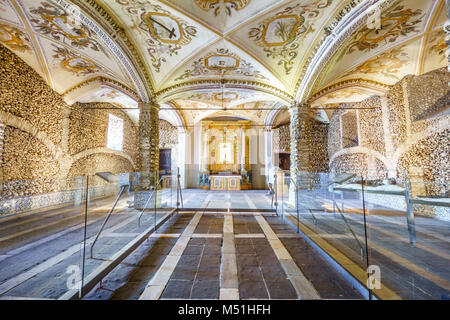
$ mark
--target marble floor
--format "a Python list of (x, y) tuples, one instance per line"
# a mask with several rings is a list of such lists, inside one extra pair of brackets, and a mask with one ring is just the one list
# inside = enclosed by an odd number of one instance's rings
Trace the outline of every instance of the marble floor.
[[(379, 271), (380, 286), (373, 288), (372, 293), (380, 299), (442, 299), (448, 297), (450, 290), (450, 230), (448, 222), (428, 217), (415, 216), (416, 241), (411, 247), (405, 213), (367, 203), (363, 212), (360, 199), (354, 196), (343, 197), (345, 208), (342, 215), (332, 210), (331, 198), (323, 193), (305, 192), (299, 196), (300, 210), (291, 207), (287, 198), (278, 198), (277, 213), (272, 205), (272, 196), (266, 191), (209, 192), (204, 190), (188, 189), (182, 192), (184, 210), (177, 214), (169, 210), (177, 205), (173, 194), (166, 191), (161, 197), (161, 208), (139, 211), (132, 208), (133, 194), (127, 194), (120, 200), (109, 220), (105, 220), (114, 202), (114, 197), (90, 201), (86, 217), (81, 206), (69, 206), (49, 209), (0, 219), (0, 299), (61, 299), (79, 283), (82, 268), (86, 278), (115, 258), (120, 251), (156, 225), (160, 226), (110, 272), (91, 290), (85, 293), (84, 299), (362, 299), (361, 289), (356, 290), (354, 281), (365, 286), (367, 279), (367, 263)], [(103, 231), (93, 247), (94, 239), (104, 223)]]

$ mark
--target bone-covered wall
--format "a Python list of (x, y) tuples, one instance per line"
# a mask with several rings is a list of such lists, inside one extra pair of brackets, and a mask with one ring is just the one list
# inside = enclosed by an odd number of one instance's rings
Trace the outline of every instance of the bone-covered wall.
[[(401, 185), (406, 171), (410, 176), (436, 184), (448, 184), (450, 168), (448, 160), (449, 154), (448, 134), (449, 130), (449, 118), (448, 114), (449, 100), (448, 82), (450, 81), (450, 75), (445, 67), (420, 76), (409, 75), (391, 87), (385, 96), (374, 96), (358, 103), (349, 103), (340, 105), (341, 109), (334, 112), (330, 120), (330, 125), (328, 151), (330, 159), (330, 167), (332, 172), (340, 173), (349, 172), (361, 174), (372, 179), (394, 178)], [(438, 188), (430, 188), (425, 194), (436, 194)], [(348, 143), (349, 139), (355, 139), (356, 144)], [(348, 106), (357, 109), (348, 111)], [(354, 113), (353, 117), (345, 116), (350, 113)]]
[[(131, 172), (136, 170), (138, 152), (136, 148), (137, 128), (127, 115), (119, 110), (111, 110), (112, 105), (109, 105), (109, 110), (86, 110), (86, 107), (105, 107), (101, 104), (76, 104), (69, 106), (60, 95), (51, 89), (35, 71), (13, 53), (0, 45), (0, 141), (0, 166), (1, 178), (5, 186), (1, 191), (0, 200), (39, 194), (54, 191), (61, 187), (59, 181), (67, 177), (91, 174), (100, 171), (106, 171), (114, 173)], [(124, 139), (123, 150), (119, 152), (105, 148), (109, 113), (124, 119)], [(16, 210), (12, 208), (2, 209), (0, 204), (0, 214)]]

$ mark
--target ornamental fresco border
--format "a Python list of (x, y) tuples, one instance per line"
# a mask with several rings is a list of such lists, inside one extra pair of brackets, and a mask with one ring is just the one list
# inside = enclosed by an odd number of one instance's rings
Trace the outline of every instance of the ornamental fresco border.
[(372, 80), (360, 79), (348, 79), (350, 80), (345, 80), (334, 84), (324, 88), (312, 95), (308, 102), (310, 103), (331, 93), (342, 89), (355, 87), (359, 87), (386, 92), (391, 86), (378, 82)]
[(399, 37), (408, 35), (414, 33), (418, 33), (417, 26), (422, 20), (425, 15), (421, 9), (414, 10), (407, 9), (400, 3), (405, 0), (396, 0), (392, 7), (386, 11), (383, 12), (381, 16), (381, 31), (388, 30), (385, 32), (378, 31), (380, 30), (368, 28), (367, 26), (357, 31), (352, 36), (352, 40), (338, 56), (336, 61), (339, 62), (345, 55), (349, 55), (357, 51), (362, 52), (368, 52), (377, 48), (381, 45), (395, 42)]
[(31, 42), (27, 34), (23, 31), (15, 27), (2, 23), (0, 23), (0, 42), (14, 51), (18, 51), (22, 53), (27, 52), (32, 52), (33, 50), (31, 46)]
[(136, 101), (138, 101), (138, 97), (136, 92), (132, 89), (120, 82), (103, 76), (97, 76), (84, 81), (67, 90), (61, 94), (64, 97), (77, 90), (92, 83), (97, 81), (101, 83), (112, 87), (118, 90), (132, 99)]
[(240, 80), (224, 79), (223, 82), (220, 80), (199, 80), (180, 83), (166, 88), (160, 91), (155, 94), (157, 100), (160, 101), (171, 100), (171, 96), (177, 94), (192, 90), (216, 90), (221, 89), (224, 84), (226, 90), (233, 89), (240, 90), (238, 89), (254, 90), (274, 96), (288, 104), (292, 103), (294, 101), (294, 97), (288, 93), (268, 84), (247, 80)]
[(67, 44), (66, 43), (77, 49), (83, 50), (88, 48), (94, 51), (103, 53), (108, 58), (109, 54), (95, 37), (95, 33), (83, 23), (77, 24), (64, 8), (51, 0), (46, 1), (41, 1), (38, 6), (31, 7), (28, 13), (30, 16), (30, 21), (33, 28), (39, 34), (51, 37), (53, 40)]
[(394, 48), (369, 59), (360, 65), (350, 70), (344, 74), (341, 78), (349, 77), (352, 74), (359, 73), (367, 75), (372, 74), (372, 75), (376, 74), (380, 75), (397, 80), (400, 80), (401, 78), (395, 75), (400, 69), (410, 62), (410, 58), (408, 52), (403, 49), (409, 44), (404, 44), (399, 47)]
[(54, 56), (53, 54), (52, 58), (59, 62), (61, 68), (66, 71), (71, 73), (77, 76), (77, 77), (84, 76), (101, 72), (102, 73), (106, 73), (106, 70), (89, 59), (82, 56), (64, 47), (53, 44), (52, 43)]
[(250, 39), (254, 41), (256, 45), (262, 48), (267, 57), (276, 61), (279, 66), (282, 66), (286, 75), (290, 74), (293, 68), (295, 59), (297, 58), (300, 47), (299, 39), (313, 32), (314, 32), (314, 23), (321, 14), (322, 10), (332, 5), (332, 0), (317, 0), (309, 5), (302, 5), (299, 3), (293, 6), (287, 7), (273, 16), (266, 19), (257, 26), (250, 29), (248, 33)]
[(216, 17), (224, 10), (227, 16), (232, 16), (232, 10), (239, 11), (246, 7), (250, 4), (251, 0), (194, 0), (194, 1), (198, 7), (207, 12), (213, 10), (213, 12)]
[[(251, 63), (249, 63), (242, 59), (236, 54), (227, 49), (219, 48), (214, 52), (210, 52), (194, 61), (188, 69), (184, 71), (184, 73), (173, 80), (175, 81), (179, 81), (195, 77), (202, 76), (216, 75), (225, 76), (227, 75), (232, 76), (254, 77), (263, 80), (270, 80), (259, 72), (261, 71), (255, 69)], [(227, 63), (232, 62), (231, 66), (225, 63)], [(212, 61), (215, 57), (216, 63)]]

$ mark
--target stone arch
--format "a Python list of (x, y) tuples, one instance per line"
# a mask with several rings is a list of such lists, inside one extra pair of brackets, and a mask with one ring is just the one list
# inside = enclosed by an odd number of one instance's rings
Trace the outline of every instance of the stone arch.
[[(98, 148), (84, 151), (74, 156), (70, 165), (65, 173), (68, 176), (75, 176), (89, 174), (87, 175), (92, 175), (99, 171), (109, 171), (115, 174), (118, 173), (122, 173), (134, 171), (136, 167), (130, 156), (126, 154), (105, 148)], [(96, 158), (104, 161), (95, 162)], [(101, 163), (99, 167), (94, 164)], [(127, 168), (120, 171), (121, 167)], [(100, 159), (103, 157), (109, 157), (106, 159)], [(80, 168), (76, 168), (77, 164)]]
[(13, 127), (21, 130), (31, 135), (43, 143), (56, 159), (60, 161), (63, 157), (63, 153), (62, 149), (54, 144), (48, 136), (44, 132), (40, 131), (34, 126), (27, 121), (21, 118), (0, 110), (0, 121), (4, 123), (5, 125)]
[[(333, 155), (330, 160), (329, 163), (330, 172), (339, 173), (344, 173), (346, 169), (351, 168), (348, 173), (354, 173), (375, 179), (390, 177), (395, 176), (395, 169), (392, 168), (386, 158), (376, 151), (362, 147), (352, 147), (354, 148), (345, 149), (338, 152)], [(375, 160), (372, 163), (373, 167), (371, 168), (369, 164), (370, 157)], [(335, 167), (339, 159), (341, 163), (339, 168)]]

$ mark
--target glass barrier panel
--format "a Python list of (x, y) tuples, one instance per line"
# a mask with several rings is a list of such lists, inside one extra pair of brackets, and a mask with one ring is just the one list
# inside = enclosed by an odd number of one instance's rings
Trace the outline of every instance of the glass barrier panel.
[(69, 291), (79, 291), (82, 274), (82, 248), (84, 220), (85, 177), (73, 177), (71, 178), (46, 178), (27, 180), (4, 181), (0, 193), (0, 267), (2, 271), (0, 275), (0, 298), (39, 299), (58, 299)]
[(102, 278), (152, 234), (156, 233), (159, 226), (174, 215), (177, 207), (177, 193), (180, 197), (180, 193), (177, 187), (177, 174), (165, 173), (160, 173), (155, 183), (150, 182), (144, 183), (148, 173), (137, 172), (139, 173), (107, 174), (97, 174), (89, 177), (89, 197), (86, 239), (86, 251), (83, 268), (83, 297), (89, 298), (89, 293), (93, 294), (98, 288), (102, 289), (103, 294), (102, 298), (108, 298), (113, 292), (100, 287), (99, 280)]
[[(371, 266), (373, 293), (385, 299), (404, 299), (413, 300), (434, 299), (439, 300), (448, 298), (450, 291), (450, 215), (448, 193), (448, 185), (443, 181), (429, 181), (424, 176), (406, 172), (398, 172), (398, 179), (368, 179), (365, 189), (365, 200), (368, 211), (369, 247), (369, 258)], [(377, 177), (377, 172), (369, 172), (368, 176)]]

